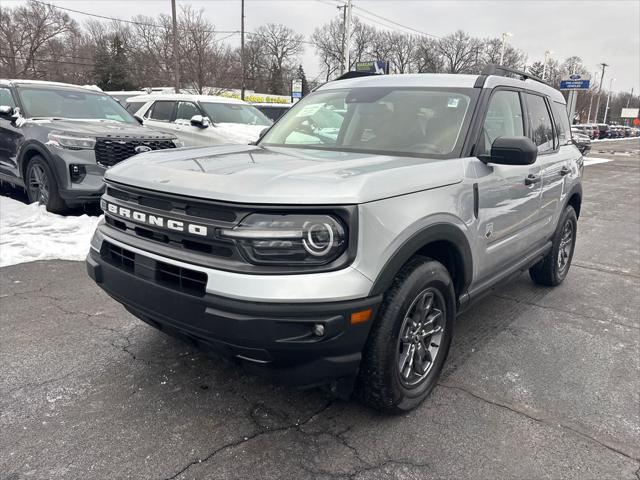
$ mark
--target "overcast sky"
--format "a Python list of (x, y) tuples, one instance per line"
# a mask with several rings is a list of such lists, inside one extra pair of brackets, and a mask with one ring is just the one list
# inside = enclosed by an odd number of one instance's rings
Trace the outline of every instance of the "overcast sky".
[[(353, 4), (395, 22), (435, 35), (442, 36), (459, 29), (478, 37), (499, 36), (504, 32), (512, 33), (510, 43), (528, 54), (528, 64), (543, 58), (545, 50), (552, 50), (555, 58), (562, 60), (571, 55), (580, 56), (589, 72), (598, 71), (600, 61), (610, 64), (605, 75), (605, 87), (614, 78), (613, 90), (629, 90), (634, 86), (636, 94), (640, 88), (640, 0), (605, 1), (601, 0), (517, 0), (439, 0), (353, 0)], [(315, 28), (327, 22), (337, 14), (338, 0), (246, 0), (246, 30), (251, 31), (263, 23), (274, 22), (284, 24), (309, 37)], [(170, 12), (170, 0), (47, 0), (56, 5), (97, 14), (127, 19), (138, 14), (153, 15)], [(178, 5), (189, 4), (202, 9), (218, 30), (238, 30), (240, 25), (240, 0), (178, 0)], [(321, 71), (311, 45), (307, 45), (302, 62), (308, 77), (312, 78)], [(354, 9), (353, 13), (366, 23), (381, 26), (370, 14)], [(12, 6), (25, 3), (25, 0), (0, 0), (1, 5)], [(71, 13), (79, 22), (89, 17)], [(237, 42), (237, 36), (229, 40)]]

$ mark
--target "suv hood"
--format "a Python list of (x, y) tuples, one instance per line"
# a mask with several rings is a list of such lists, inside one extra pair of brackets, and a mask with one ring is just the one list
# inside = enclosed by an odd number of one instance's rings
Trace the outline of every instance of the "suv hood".
[(245, 203), (292, 204), (355, 204), (461, 182), (464, 174), (462, 160), (442, 160), (296, 148), (281, 148), (240, 145), (222, 145), (224, 146), (186, 148), (142, 153), (111, 168), (104, 174), (107, 180), (141, 188), (206, 199)]
[(53, 119), (28, 120), (42, 126), (46, 126), (53, 131), (79, 135), (88, 135), (98, 137), (110, 137), (123, 138), (123, 137), (140, 138), (175, 139), (174, 135), (162, 133), (143, 126), (138, 124), (130, 124), (119, 122), (79, 119), (78, 120), (70, 119), (57, 120)]

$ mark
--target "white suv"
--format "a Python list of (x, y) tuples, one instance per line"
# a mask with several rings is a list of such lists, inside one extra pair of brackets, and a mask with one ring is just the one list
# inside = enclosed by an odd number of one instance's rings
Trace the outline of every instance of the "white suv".
[(206, 146), (220, 144), (247, 144), (257, 140), (261, 132), (272, 124), (271, 120), (253, 106), (240, 100), (217, 96), (174, 94), (153, 94), (133, 97), (126, 100), (128, 110), (143, 120), (144, 125), (174, 134), (187, 146)]

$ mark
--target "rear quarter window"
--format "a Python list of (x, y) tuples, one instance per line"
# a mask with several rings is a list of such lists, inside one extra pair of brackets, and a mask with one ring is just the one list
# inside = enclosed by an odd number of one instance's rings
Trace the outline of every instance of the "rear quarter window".
[[(557, 130), (559, 145), (561, 146), (571, 143), (571, 129), (565, 105), (557, 102), (551, 102), (552, 111), (554, 118)], [(577, 129), (587, 134), (586, 127), (582, 126)]]

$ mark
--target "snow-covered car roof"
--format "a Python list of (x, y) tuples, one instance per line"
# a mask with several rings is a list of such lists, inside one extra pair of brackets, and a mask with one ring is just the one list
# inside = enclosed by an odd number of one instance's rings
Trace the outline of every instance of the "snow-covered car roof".
[(140, 102), (147, 102), (156, 100), (179, 101), (189, 101), (202, 102), (217, 103), (240, 104), (246, 104), (248, 103), (237, 99), (220, 96), (208, 95), (173, 94), (163, 93), (159, 93), (157, 94), (147, 94), (134, 96), (126, 99), (127, 102), (133, 101)]
[(86, 89), (99, 92), (104, 92), (98, 86), (94, 85), (78, 85), (66, 83), (59, 82), (55, 82), (39, 80), (19, 79), (0, 79), (0, 85), (32, 85), (53, 86)]

